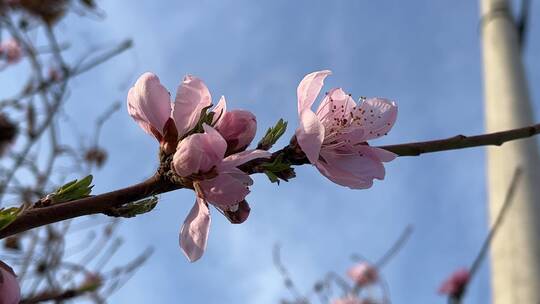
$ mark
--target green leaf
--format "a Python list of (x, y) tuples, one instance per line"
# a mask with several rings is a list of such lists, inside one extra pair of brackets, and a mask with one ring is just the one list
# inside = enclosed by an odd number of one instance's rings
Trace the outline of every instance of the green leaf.
[(268, 129), (264, 137), (260, 140), (258, 144), (257, 149), (269, 150), (285, 132), (287, 127), (287, 122), (282, 119), (280, 119), (276, 124), (275, 126)]
[(277, 183), (279, 186), (280, 181), (278, 177), (279, 176), (276, 176), (273, 172), (266, 170), (264, 172), (269, 179), (272, 183)]
[(126, 204), (120, 207), (114, 208), (108, 212), (106, 214), (111, 216), (129, 218), (146, 213), (150, 212), (154, 209), (158, 202), (158, 196), (153, 196), (153, 197)]
[(6, 227), (14, 221), (19, 213), (21, 209), (16, 207), (12, 207), (10, 208), (0, 208), (0, 230), (4, 229)]
[(50, 203), (53, 204), (65, 202), (87, 197), (89, 196), (93, 187), (92, 183), (93, 177), (92, 175), (89, 175), (84, 178), (80, 180), (76, 180), (68, 182), (46, 197), (45, 200), (50, 200)]

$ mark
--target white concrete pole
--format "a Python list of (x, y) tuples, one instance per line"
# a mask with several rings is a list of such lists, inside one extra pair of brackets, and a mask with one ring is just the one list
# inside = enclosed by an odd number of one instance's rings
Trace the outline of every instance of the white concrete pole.
[[(490, 220), (492, 224), (501, 206), (515, 168), (520, 164), (523, 169), (523, 177), (516, 190), (514, 201), (492, 243), (491, 252), (492, 285), (493, 303), (497, 304), (540, 303), (540, 170), (537, 145), (535, 138), (507, 143), (500, 147), (491, 147), (487, 149), (487, 176)], [(508, 0), (481, 0), (484, 90), (485, 98), (485, 115), (487, 132), (500, 131), (532, 124), (534, 120), (518, 40), (518, 34), (509, 10)]]

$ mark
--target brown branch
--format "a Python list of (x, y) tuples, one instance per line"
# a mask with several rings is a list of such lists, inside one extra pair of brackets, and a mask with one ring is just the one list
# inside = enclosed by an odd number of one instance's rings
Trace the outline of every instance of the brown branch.
[(394, 145), (381, 146), (379, 147), (397, 154), (400, 156), (418, 156), (422, 154), (452, 150), (475, 147), (492, 145), (499, 146), (506, 142), (518, 139), (522, 139), (536, 135), (540, 133), (540, 124), (536, 124), (531, 126), (504, 131), (480, 135), (470, 136), (459, 135), (445, 139), (421, 142), (417, 142)]
[(81, 296), (89, 291), (85, 290), (73, 289), (67, 289), (69, 290), (57, 291), (58, 292), (51, 291), (47, 291), (25, 299), (22, 299), (18, 304), (32, 304), (53, 301), (57, 303), (61, 301), (72, 299)]
[(4, 229), (0, 231), (0, 239), (21, 232), (34, 228), (61, 221), (86, 215), (97, 214), (106, 212), (112, 208), (153, 195), (167, 192), (182, 188), (179, 186), (160, 178), (157, 174), (138, 184), (118, 190), (91, 197), (81, 199), (69, 202), (57, 204), (47, 207), (30, 209), (22, 213), (17, 219)]
[[(106, 213), (112, 208), (153, 195), (159, 194), (182, 188), (182, 186), (174, 184), (158, 175), (154, 176), (143, 182), (129, 187), (95, 196), (45, 207), (29, 209), (22, 214), (12, 223), (0, 232), (0, 239), (27, 230), (52, 223), (85, 215)], [(379, 147), (403, 156), (416, 156), (420, 154), (488, 145), (501, 145), (505, 142), (529, 137), (540, 133), (540, 124), (532, 126), (505, 131), (473, 136), (469, 137), (460, 135), (447, 139), (422, 142), (418, 142)], [(271, 162), (282, 153), (286, 160), (292, 160), (293, 165), (301, 165), (307, 163), (304, 156), (295, 154), (295, 149), (288, 146), (283, 149), (275, 152), (270, 160), (257, 159), (239, 167), (244, 171), (251, 174), (263, 171), (260, 165), (264, 162)]]

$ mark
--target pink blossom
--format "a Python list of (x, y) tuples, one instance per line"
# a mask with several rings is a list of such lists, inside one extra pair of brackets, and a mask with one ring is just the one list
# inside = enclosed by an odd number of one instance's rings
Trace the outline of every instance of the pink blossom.
[(127, 100), (128, 112), (146, 133), (152, 135), (161, 142), (162, 146), (166, 152), (173, 153), (176, 146), (177, 140), (193, 129), (199, 121), (202, 109), (211, 106), (211, 99), (209, 91), (203, 81), (196, 77), (190, 75), (186, 76), (178, 88), (175, 99), (174, 104), (171, 103), (170, 95), (166, 88), (162, 86), (158, 78), (155, 74), (147, 72), (140, 76), (136, 83), (129, 91)]
[(443, 294), (451, 296), (460, 296), (463, 292), (470, 279), (470, 274), (469, 270), (465, 268), (461, 268), (456, 271), (449, 276), (442, 284), (438, 290), (439, 294)]
[(0, 261), (0, 304), (15, 304), (19, 303), (20, 297), (20, 289), (19, 284), (15, 275), (12, 269), (6, 264)]
[(6, 60), (8, 64), (13, 64), (18, 62), (22, 57), (22, 50), (17, 40), (13, 39), (8, 39), (10, 40), (5, 41), (0, 44), (0, 59), (3, 59), (2, 58)]
[(208, 203), (212, 204), (223, 211), (232, 213), (234, 219), (239, 222), (243, 221), (249, 213), (249, 207), (245, 201), (245, 197), (250, 193), (249, 187), (253, 182), (249, 175), (237, 168), (241, 164), (257, 158), (266, 158), (271, 156), (270, 152), (259, 150), (251, 150), (238, 153), (225, 157), (227, 146), (225, 139), (213, 128), (204, 123), (203, 128), (205, 133), (192, 134), (180, 142), (173, 157), (172, 168), (179, 176), (193, 179), (197, 197), (195, 204), (185, 221), (182, 227), (180, 235), (180, 246), (190, 261), (195, 261), (201, 257), (206, 247), (210, 222)]
[(372, 98), (364, 100), (357, 105), (351, 97), (340, 88), (335, 88), (328, 92), (316, 111), (312, 111), (311, 107), (319, 94), (325, 79), (332, 72), (325, 70), (306, 75), (297, 88), (298, 102), (298, 112), (301, 123), (296, 131), (296, 137), (299, 145), (311, 163), (315, 165), (320, 172), (335, 183), (355, 189), (368, 188), (372, 186), (374, 178), (382, 180), (386, 174), (382, 162), (388, 162), (394, 159), (397, 155), (386, 150), (369, 146), (366, 141), (385, 135), (392, 128), (397, 116), (397, 105), (392, 101), (381, 98)]
[(366, 262), (362, 262), (352, 267), (348, 270), (347, 275), (354, 281), (356, 286), (362, 287), (373, 284), (377, 282), (379, 278), (378, 272), (376, 268), (370, 264)]
[(251, 143), (255, 136), (257, 128), (257, 123), (255, 115), (248, 111), (242, 110), (235, 110), (223, 113), (222, 115), (215, 125), (216, 130), (223, 136), (227, 143), (229, 153), (241, 151), (245, 150), (250, 143)]

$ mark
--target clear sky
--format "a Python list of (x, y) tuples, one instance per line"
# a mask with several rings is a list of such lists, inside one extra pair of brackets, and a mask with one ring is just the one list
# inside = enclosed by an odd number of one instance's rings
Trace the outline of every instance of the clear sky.
[[(378, 0), (288, 1), (138, 1), (117, 0), (99, 2), (108, 17), (103, 21), (71, 16), (59, 26), (59, 32), (73, 42), (85, 40), (86, 46), (100, 46), (129, 37), (136, 43), (132, 51), (74, 80), (67, 111), (84, 126), (115, 100), (125, 101), (127, 91), (142, 72), (155, 72), (172, 93), (185, 74), (194, 74), (205, 80), (216, 102), (220, 95), (226, 95), (230, 108), (250, 109), (258, 116), (259, 136), (280, 117), (288, 120), (290, 127), (280, 143), (285, 145), (296, 127), (296, 86), (305, 74), (319, 69), (331, 69), (335, 73), (327, 81), (326, 90), (337, 85), (355, 96), (382, 96), (395, 100), (399, 106), (398, 121), (388, 136), (372, 143), (376, 145), (442, 138), (460, 134), (475, 134), (483, 132), (482, 90), (478, 1), (464, 0), (440, 1), (425, 0), (405, 1)], [(297, 167), (297, 178), (288, 183), (270, 184), (264, 176), (257, 176), (249, 197), (253, 211), (247, 223), (233, 226), (214, 209), (208, 249), (200, 261), (190, 265), (178, 247), (178, 231), (195, 198), (191, 191), (180, 191), (163, 195), (156, 211), (124, 222), (121, 227), (126, 242), (117, 260), (127, 259), (151, 244), (156, 249), (153, 257), (128, 284), (111, 298), (111, 303), (274, 303), (288, 295), (272, 262), (272, 245), (278, 241), (282, 246), (283, 259), (302, 290), (307, 290), (328, 271), (343, 273), (351, 263), (349, 256), (356, 252), (373, 260), (382, 255), (408, 224), (414, 225), (414, 233), (404, 249), (381, 271), (390, 288), (393, 303), (447, 303), (435, 293), (438, 285), (454, 269), (471, 264), (486, 234), (485, 149), (480, 148), (397, 159), (386, 166), (387, 177), (367, 190), (352, 190), (332, 184), (310, 166)], [(95, 174), (96, 192), (106, 191), (138, 182), (151, 175), (157, 167), (155, 140), (141, 131), (124, 109), (107, 124), (101, 142), (110, 152), (108, 166)], [(538, 35), (530, 35), (525, 55), (534, 101), (539, 93), (540, 68)], [(485, 264), (469, 290), (465, 303), (489, 303), (488, 268)], [(540, 8), (533, 6), (531, 32), (537, 33)]]

